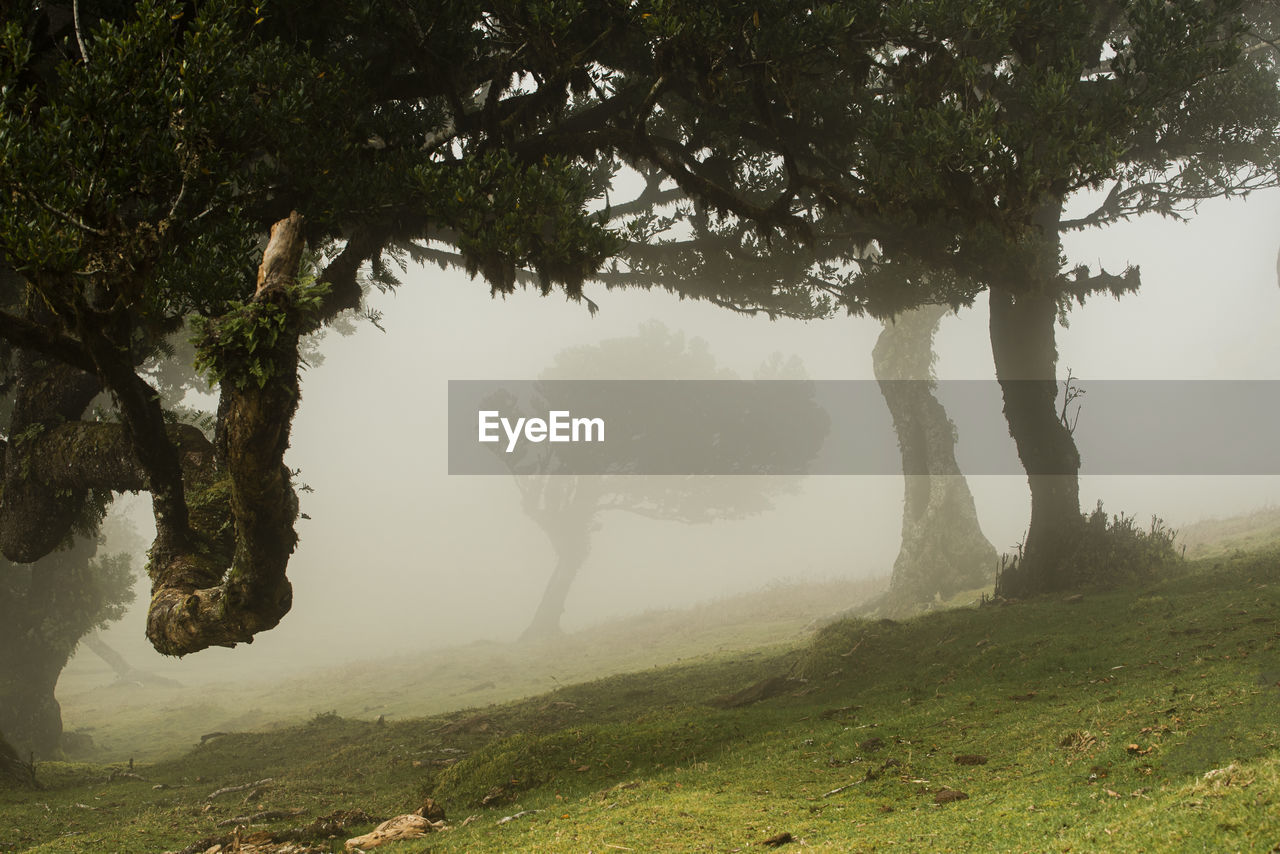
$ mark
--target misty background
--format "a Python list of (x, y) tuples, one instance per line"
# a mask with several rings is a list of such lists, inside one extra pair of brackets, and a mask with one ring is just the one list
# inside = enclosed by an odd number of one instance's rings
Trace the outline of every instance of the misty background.
[[(313, 666), (487, 640), (510, 642), (526, 627), (555, 563), (548, 538), (524, 515), (511, 478), (447, 475), (447, 382), (459, 379), (533, 379), (564, 349), (634, 334), (653, 318), (690, 338), (704, 338), (718, 363), (747, 378), (773, 352), (800, 357), (811, 379), (873, 379), (870, 352), (882, 325), (871, 318), (840, 317), (812, 322), (746, 316), (662, 292), (586, 290), (600, 311), (530, 290), (494, 299), (486, 284), (454, 269), (412, 268), (398, 292), (369, 295), (386, 332), (361, 321), (354, 336), (326, 335), (320, 346), (324, 362), (303, 375), (303, 397), (286, 461), (315, 492), (301, 494), (300, 544), (290, 565), (295, 604), (279, 627), (234, 650), (210, 649), (180, 662), (159, 656), (142, 636), (148, 586), (142, 579), (131, 611), (102, 635), (137, 667), (192, 683), (204, 677), (272, 675)], [(1070, 313), (1068, 328), (1058, 330), (1059, 375), (1090, 379), (1280, 379), (1280, 290), (1277, 286), (1280, 191), (1238, 200), (1207, 201), (1189, 224), (1155, 218), (1064, 236), (1068, 259), (1120, 272), (1129, 262), (1142, 267), (1142, 291), (1119, 301), (1100, 296)], [(774, 511), (742, 520), (690, 526), (606, 512), (569, 599), (562, 626), (568, 631), (640, 611), (684, 606), (775, 584), (888, 575), (898, 548), (902, 501), (901, 477), (821, 477), (804, 479), (796, 493), (777, 497)], [(1203, 518), (1229, 516), (1280, 503), (1280, 477), (1081, 477), (1082, 510), (1102, 499), (1109, 513), (1126, 512), (1144, 525), (1156, 513), (1175, 528)], [(943, 320), (936, 342), (939, 379), (993, 379), (985, 293), (975, 305)], [(998, 550), (1011, 551), (1029, 523), (1029, 497), (1023, 476), (970, 476), (982, 528)], [(118, 498), (115, 510), (135, 526), (140, 549), (152, 539), (149, 498), (146, 494)], [(71, 667), (87, 668), (94, 655), (81, 648)], [(958, 420), (960, 455), (966, 446), (966, 424)]]

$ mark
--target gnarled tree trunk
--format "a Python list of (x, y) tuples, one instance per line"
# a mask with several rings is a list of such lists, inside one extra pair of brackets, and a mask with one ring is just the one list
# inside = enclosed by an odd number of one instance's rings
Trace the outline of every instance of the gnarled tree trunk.
[(896, 609), (906, 609), (988, 584), (994, 573), (997, 552), (980, 529), (973, 497), (955, 459), (956, 429), (936, 396), (932, 373), (934, 333), (948, 308), (936, 305), (919, 307), (886, 323), (873, 351), (873, 365), (880, 389), (892, 416), (902, 458), (905, 484), (901, 547), (891, 576), (889, 602)]
[(72, 323), (68, 334), (50, 335), (32, 322), (5, 315), (7, 335), (39, 354), (32, 359), (61, 361), (58, 371), (94, 378), (85, 387), (108, 389), (118, 405), (121, 423), (78, 422), (85, 405), (61, 407), (61, 398), (47, 389), (28, 396), (43, 408), (32, 417), (14, 415), (15, 440), (6, 451), (4, 500), (0, 512), (0, 548), (10, 559), (34, 561), (58, 541), (46, 529), (49, 519), (71, 516), (58, 503), (87, 489), (147, 490), (151, 493), (157, 532), (147, 568), (153, 583), (146, 634), (159, 651), (178, 656), (214, 645), (232, 646), (276, 625), (291, 606), (291, 588), (284, 572), (296, 542), (297, 502), (283, 458), (298, 397), (298, 339), (325, 313), (343, 308), (361, 262), (377, 249), (368, 239), (354, 238), (327, 269), (336, 279), (325, 303), (317, 290), (294, 288), (303, 242), (301, 217), (295, 213), (273, 226), (254, 294), (245, 306), (210, 322), (204, 347), (222, 374), (217, 448), (193, 427), (168, 424), (157, 393), (137, 372), (131, 347), (135, 324), (127, 308), (93, 306), (82, 289), (56, 282), (42, 284), (43, 293), (67, 298), (58, 308)]

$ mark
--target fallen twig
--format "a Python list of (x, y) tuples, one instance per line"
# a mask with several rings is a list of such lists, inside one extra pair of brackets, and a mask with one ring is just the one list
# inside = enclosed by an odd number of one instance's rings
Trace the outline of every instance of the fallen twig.
[(145, 778), (135, 773), (124, 771), (119, 771), (113, 770), (108, 775), (104, 782), (110, 782), (115, 780), (126, 779), (141, 781), (145, 782)]
[(296, 817), (303, 814), (305, 810), (301, 808), (286, 810), (268, 810), (249, 815), (226, 819), (217, 823), (216, 827), (225, 827), (243, 824), (249, 824), (257, 822), (269, 821)]
[(829, 797), (844, 791), (857, 785), (863, 781), (860, 780), (837, 788), (827, 792), (822, 795), (823, 798)]
[(229, 786), (218, 789), (207, 796), (206, 800), (211, 801), (220, 796), (245, 790), (273, 782), (273, 778), (266, 778), (259, 781), (233, 786)]
[[(379, 819), (366, 813), (362, 810), (338, 811), (317, 819), (307, 825), (279, 831), (261, 832), (274, 843), (299, 842), (327, 840), (345, 832), (352, 825), (376, 823)], [(239, 838), (236, 833), (212, 837), (207, 837), (197, 841), (175, 853), (178, 854), (202, 854), (212, 847), (220, 845), (225, 848), (236, 843)]]

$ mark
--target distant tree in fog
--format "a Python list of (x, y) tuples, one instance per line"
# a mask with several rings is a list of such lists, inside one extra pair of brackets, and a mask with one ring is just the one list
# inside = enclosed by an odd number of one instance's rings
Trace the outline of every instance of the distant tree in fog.
[(95, 629), (120, 618), (133, 598), (135, 576), (127, 554), (99, 555), (97, 531), (73, 533), (67, 544), (33, 564), (19, 565), (0, 558), (0, 734), (25, 756), (29, 752), (46, 759), (58, 756), (62, 731), (61, 711), (54, 693), (60, 674), (80, 641)]
[[(616, 387), (626, 416), (617, 427), (658, 437), (648, 444), (577, 446), (599, 455), (599, 470), (641, 471), (637, 474), (558, 474), (547, 445), (524, 445), (514, 453), (494, 452), (512, 472), (524, 512), (545, 532), (556, 554), (556, 565), (524, 637), (528, 639), (557, 635), (569, 592), (590, 551), (592, 537), (609, 511), (629, 513), (656, 520), (692, 524), (743, 518), (769, 511), (776, 496), (796, 490), (801, 478), (796, 475), (652, 475), (641, 473), (655, 466), (669, 467), (681, 457), (715, 468), (717, 460), (745, 464), (744, 471), (761, 471), (771, 466), (795, 472), (817, 453), (827, 432), (827, 415), (815, 404), (806, 383), (762, 384), (737, 388), (758, 402), (741, 413), (742, 430), (734, 445), (713, 435), (714, 423), (724, 424), (725, 413), (699, 411), (697, 400), (681, 412), (641, 411), (639, 405), (627, 409), (625, 384)], [(637, 334), (561, 351), (539, 380), (731, 380), (736, 375), (718, 365), (702, 339), (687, 339), (655, 321), (643, 325)], [(755, 371), (756, 380), (804, 380), (803, 365), (775, 354)], [(563, 385), (539, 383), (540, 399), (533, 404), (539, 413), (555, 409), (582, 412)], [(661, 437), (667, 426), (682, 421), (677, 445)], [(490, 402), (505, 413), (514, 411), (517, 401), (494, 399)], [(699, 430), (699, 416), (706, 416), (705, 427)]]

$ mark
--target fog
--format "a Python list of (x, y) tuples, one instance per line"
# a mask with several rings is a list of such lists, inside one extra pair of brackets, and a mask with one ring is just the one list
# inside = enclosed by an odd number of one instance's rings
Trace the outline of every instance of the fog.
[[(746, 377), (771, 353), (797, 355), (813, 379), (872, 379), (870, 352), (881, 325), (872, 319), (844, 317), (808, 322), (749, 317), (661, 292), (587, 290), (600, 311), (592, 318), (584, 305), (527, 291), (493, 300), (484, 282), (432, 267), (411, 270), (397, 293), (372, 295), (386, 332), (364, 323), (349, 338), (330, 333), (322, 343), (323, 363), (306, 373), (288, 461), (315, 492), (303, 493), (300, 544), (289, 567), (295, 593), (292, 612), (278, 628), (235, 650), (211, 649), (176, 663), (152, 652), (143, 637), (145, 586), (128, 616), (104, 634), (135, 666), (193, 681), (203, 674), (265, 675), (306, 666), (486, 640), (511, 641), (528, 625), (556, 557), (543, 532), (523, 514), (511, 478), (449, 476), (446, 455), (447, 381), (459, 379), (533, 379), (562, 349), (635, 333), (640, 324), (654, 318), (689, 337), (702, 337), (719, 363)], [(1142, 267), (1143, 290), (1119, 301), (1102, 296), (1071, 312), (1068, 328), (1058, 328), (1059, 372), (1087, 379), (1280, 379), (1280, 297), (1276, 268), (1280, 229), (1280, 193), (1270, 191), (1243, 201), (1208, 201), (1189, 224), (1153, 219), (1066, 236), (1068, 259), (1118, 272), (1128, 262)], [(902, 496), (900, 477), (809, 477), (769, 513), (739, 521), (689, 526), (614, 513), (602, 515), (590, 555), (570, 594), (563, 624), (568, 631), (645, 609), (674, 608), (783, 582), (886, 575), (897, 552)], [(1106, 508), (1146, 519), (1156, 513), (1175, 527), (1206, 517), (1223, 517), (1280, 502), (1280, 480), (1274, 477), (1165, 477), (1083, 477), (1082, 507), (1104, 500)], [(944, 321), (936, 341), (938, 377), (945, 379), (993, 379), (985, 298)], [(999, 550), (1019, 542), (1029, 520), (1029, 498), (1023, 477), (981, 475), (970, 479), (984, 531)], [(123, 498), (118, 506), (149, 540), (149, 499)]]

